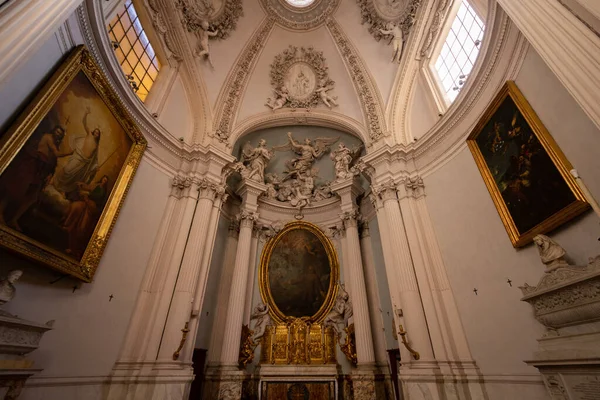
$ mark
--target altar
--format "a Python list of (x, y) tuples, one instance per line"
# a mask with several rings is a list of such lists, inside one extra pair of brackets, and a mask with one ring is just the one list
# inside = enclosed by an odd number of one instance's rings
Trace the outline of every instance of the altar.
[(323, 365), (261, 365), (259, 373), (260, 377), (259, 386), (259, 400), (277, 400), (281, 399), (300, 400), (332, 400), (337, 399), (338, 393), (337, 372), (337, 368), (335, 364), (325, 364)]

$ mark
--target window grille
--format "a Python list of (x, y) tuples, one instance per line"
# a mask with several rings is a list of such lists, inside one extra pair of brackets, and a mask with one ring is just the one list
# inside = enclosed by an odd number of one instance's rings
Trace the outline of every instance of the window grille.
[(112, 43), (116, 56), (127, 79), (132, 89), (142, 101), (144, 101), (157, 77), (160, 68), (160, 64), (143, 28), (133, 4), (132, 0), (126, 0), (124, 11), (118, 14), (108, 26), (109, 37)]

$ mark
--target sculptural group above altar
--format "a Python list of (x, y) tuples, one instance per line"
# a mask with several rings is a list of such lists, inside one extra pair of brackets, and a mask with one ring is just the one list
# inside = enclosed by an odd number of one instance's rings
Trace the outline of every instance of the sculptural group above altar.
[[(249, 142), (244, 145), (241, 152), (240, 161), (233, 164), (232, 169), (240, 173), (243, 178), (266, 184), (267, 188), (264, 194), (265, 198), (289, 204), (297, 209), (300, 214), (304, 208), (315, 202), (334, 197), (330, 183), (337, 182), (357, 176), (362, 169), (359, 158), (363, 149), (362, 144), (351, 149), (340, 141), (337, 149), (332, 150), (331, 146), (339, 141), (339, 137), (319, 137), (315, 139), (306, 138), (302, 141), (297, 140), (288, 132), (288, 143), (268, 149), (266, 140), (260, 139), (257, 146), (253, 147)], [(317, 184), (319, 169), (315, 167), (315, 162), (323, 157), (328, 152), (332, 161), (335, 178), (333, 182), (327, 181)], [(277, 152), (287, 152), (292, 151), (294, 157), (285, 162), (285, 170), (281, 173), (265, 173), (266, 169)]]

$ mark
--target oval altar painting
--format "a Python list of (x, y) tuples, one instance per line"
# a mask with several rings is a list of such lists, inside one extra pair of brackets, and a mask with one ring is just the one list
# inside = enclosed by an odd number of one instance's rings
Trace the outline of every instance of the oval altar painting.
[[(311, 317), (316, 320), (323, 315), (332, 296), (330, 292), (335, 286), (337, 278), (337, 267), (335, 263), (333, 274), (330, 259), (335, 259), (335, 253), (330, 255), (323, 241), (327, 241), (326, 237), (320, 238), (316, 228), (308, 229), (301, 226), (297, 228), (286, 227), (265, 250), (270, 251), (270, 257), (266, 257), (268, 263), (266, 271), (268, 291), (270, 299), (280, 313), (280, 317)], [(334, 250), (328, 243), (330, 254)]]

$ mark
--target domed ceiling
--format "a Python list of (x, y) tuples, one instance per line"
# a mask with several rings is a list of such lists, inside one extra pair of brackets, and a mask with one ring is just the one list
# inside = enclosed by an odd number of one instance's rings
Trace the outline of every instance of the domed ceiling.
[[(239, 128), (258, 119), (288, 119), (290, 124), (307, 122), (306, 118), (313, 118), (316, 125), (339, 124), (354, 127), (350, 129), (338, 126), (359, 136), (367, 145), (390, 135), (390, 127), (386, 120), (386, 107), (390, 104), (404, 50), (392, 61), (397, 44), (404, 45), (410, 40), (416, 16), (422, 0), (178, 0), (174, 3), (150, 0), (149, 4), (155, 28), (160, 25), (165, 44), (179, 43), (179, 58), (197, 73), (199, 96), (208, 100), (212, 125), (208, 130), (210, 135), (231, 146), (244, 131)], [(194, 90), (186, 85), (187, 92)]]

